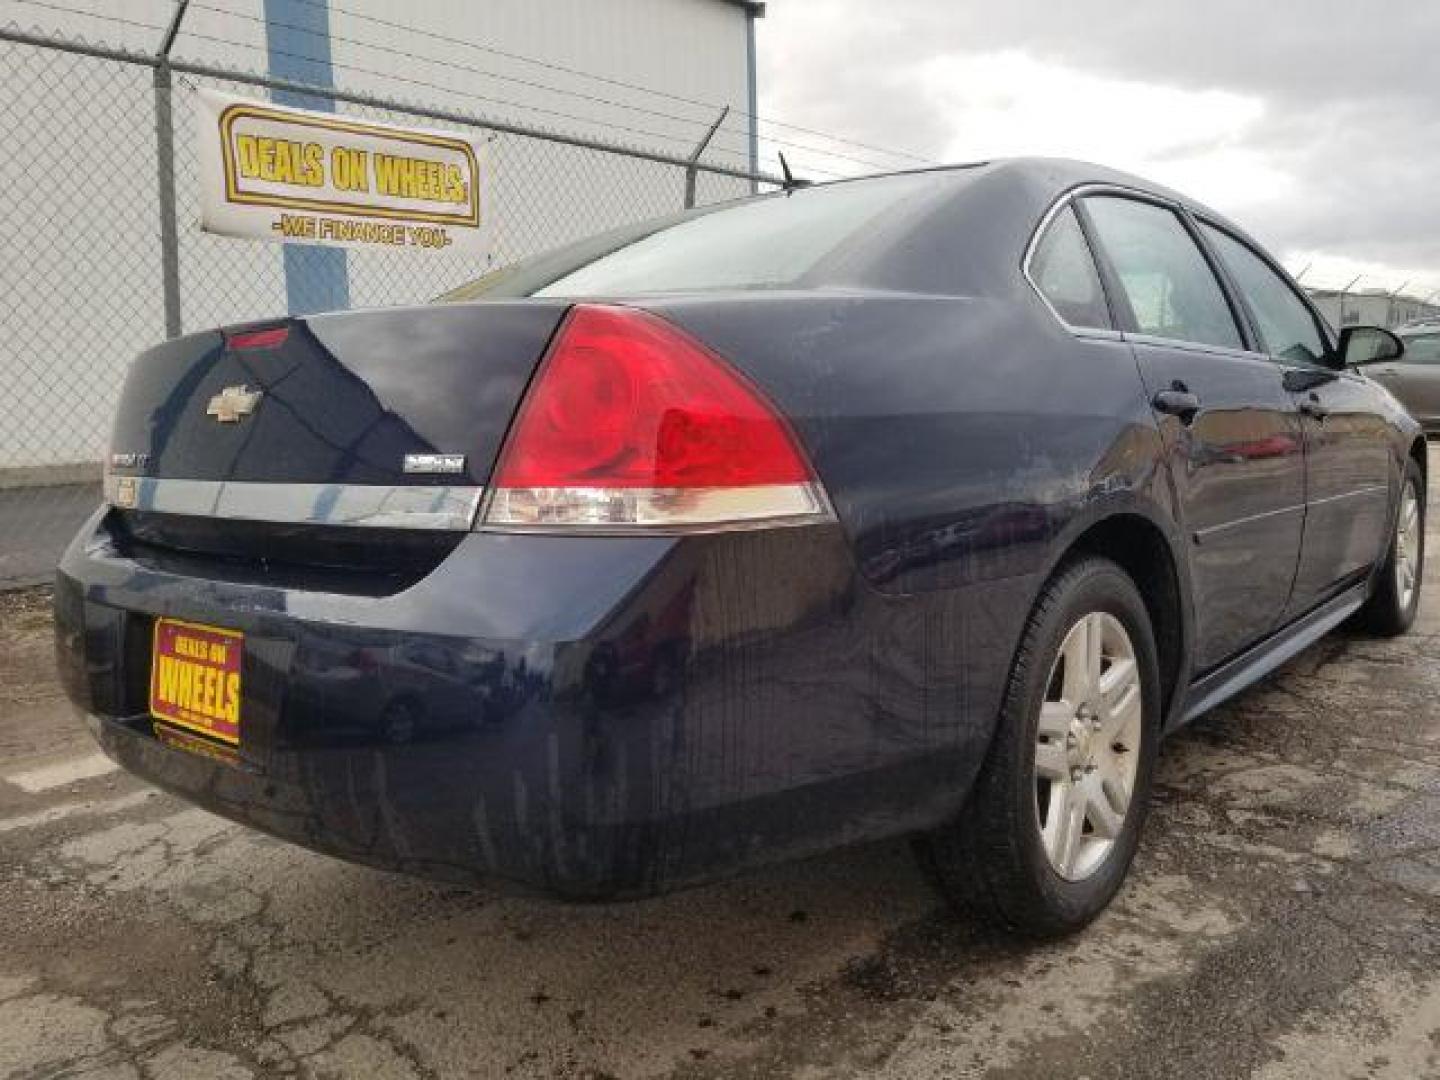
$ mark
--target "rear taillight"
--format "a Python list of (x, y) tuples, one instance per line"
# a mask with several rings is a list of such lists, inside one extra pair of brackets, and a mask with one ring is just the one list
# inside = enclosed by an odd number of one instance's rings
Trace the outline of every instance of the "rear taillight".
[(484, 525), (506, 527), (712, 527), (799, 523), (829, 518), (823, 491), (786, 423), (760, 392), (722, 360), (665, 320), (635, 309), (580, 304), (567, 317), (519, 411), (496, 470)]
[(272, 348), (277, 348), (285, 343), (288, 338), (289, 330), (287, 326), (280, 326), (254, 330), (240, 331), (227, 336), (226, 341), (228, 347), (234, 350), (250, 350)]

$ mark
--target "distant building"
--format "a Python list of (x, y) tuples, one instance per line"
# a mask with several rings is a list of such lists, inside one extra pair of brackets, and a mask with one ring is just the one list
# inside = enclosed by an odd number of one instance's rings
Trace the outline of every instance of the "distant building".
[(1325, 317), (1336, 328), (1358, 325), (1373, 325), (1385, 327), (1395, 327), (1418, 318), (1440, 316), (1440, 304), (1430, 302), (1430, 296), (1424, 299), (1404, 294), (1394, 294), (1378, 289), (1369, 289), (1352, 292), (1329, 289), (1311, 288), (1306, 291)]

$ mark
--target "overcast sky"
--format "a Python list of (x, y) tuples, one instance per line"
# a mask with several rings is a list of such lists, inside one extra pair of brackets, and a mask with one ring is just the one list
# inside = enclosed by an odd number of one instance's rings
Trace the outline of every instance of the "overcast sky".
[[(1297, 273), (1310, 264), (1305, 283), (1342, 285), (1363, 272), (1358, 288), (1408, 286), (1422, 296), (1440, 283), (1440, 0), (879, 0), (771, 0), (758, 31), (760, 114), (943, 162), (1022, 154), (1079, 157), (1132, 171), (1184, 191), (1239, 221)], [(842, 172), (866, 171), (858, 163), (787, 149), (791, 163)], [(907, 162), (853, 146), (831, 147), (847, 154), (900, 166)], [(817, 144), (814, 135), (776, 128), (771, 133), (793, 143)]]

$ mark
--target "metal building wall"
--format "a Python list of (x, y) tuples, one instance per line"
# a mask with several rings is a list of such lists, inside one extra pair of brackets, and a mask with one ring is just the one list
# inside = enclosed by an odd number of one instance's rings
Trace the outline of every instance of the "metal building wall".
[[(674, 152), (689, 149), (712, 116), (709, 110), (663, 96), (668, 95), (731, 106), (738, 114), (748, 110), (747, 13), (742, 6), (720, 0), (451, 0), (335, 0), (331, 5), (332, 54), (338, 82), (380, 90), (379, 83), (355, 69), (385, 67), (398, 61), (357, 42), (363, 40), (412, 49), (434, 63), (386, 72), (397, 79), (416, 78), (410, 92), (427, 98), (437, 86), (483, 102), (488, 110), (502, 118), (596, 135), (622, 135), (626, 140)], [(566, 68), (661, 92), (652, 94), (571, 75)], [(747, 153), (744, 135), (736, 131), (723, 140), (727, 149)], [(354, 16), (387, 20), (412, 32), (388, 35), (384, 26)], [(548, 68), (507, 57), (504, 53), (541, 59)], [(656, 114), (679, 114), (683, 123)]]
[[(705, 159), (738, 167), (749, 167), (749, 74), (746, 9), (720, 0), (454, 0), (332, 0), (331, 50), (337, 86), (418, 97), (428, 103), (479, 110), (497, 118), (687, 155), (719, 112), (693, 101), (731, 107), (724, 129), (718, 133)], [(524, 249), (541, 249), (613, 223), (615, 205), (626, 200), (636, 173), (624, 160), (592, 165), (581, 186), (586, 197), (576, 199), (576, 177), (547, 175), (528, 167), (509, 167), (503, 158), (496, 161), (496, 207), (503, 233), (505, 203), (519, 199), (554, 203), (555, 216), (550, 234), (528, 229)], [(378, 41), (423, 53), (427, 62), (394, 70), (395, 57), (362, 43)], [(384, 273), (382, 265), (351, 268), (355, 288), (364, 293), (367, 274)], [(410, 29), (387, 41), (386, 26), (367, 20), (383, 20)], [(501, 236), (501, 262), (517, 253), (517, 247)], [(543, 59), (544, 67), (516, 57)], [(736, 183), (733, 195), (745, 194), (745, 186)]]

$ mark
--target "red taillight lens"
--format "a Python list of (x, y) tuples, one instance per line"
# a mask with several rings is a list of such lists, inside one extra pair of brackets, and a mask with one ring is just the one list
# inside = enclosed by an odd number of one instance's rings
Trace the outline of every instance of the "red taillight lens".
[(501, 486), (563, 486), (650, 487), (727, 486), (804, 482), (812, 475), (782, 420), (720, 360), (658, 317), (630, 309), (581, 306), (570, 316), (520, 414), (496, 479)]
[(288, 338), (289, 327), (281, 326), (263, 329), (239, 332), (228, 336), (226, 340), (229, 348), (237, 350), (250, 350), (266, 348), (275, 348), (283, 345)]
[(494, 478), (496, 492), (487, 521), (493, 524), (696, 524), (821, 512), (824, 504), (812, 471), (784, 421), (758, 391), (719, 358), (662, 318), (633, 309), (581, 304), (570, 313), (520, 410)]

